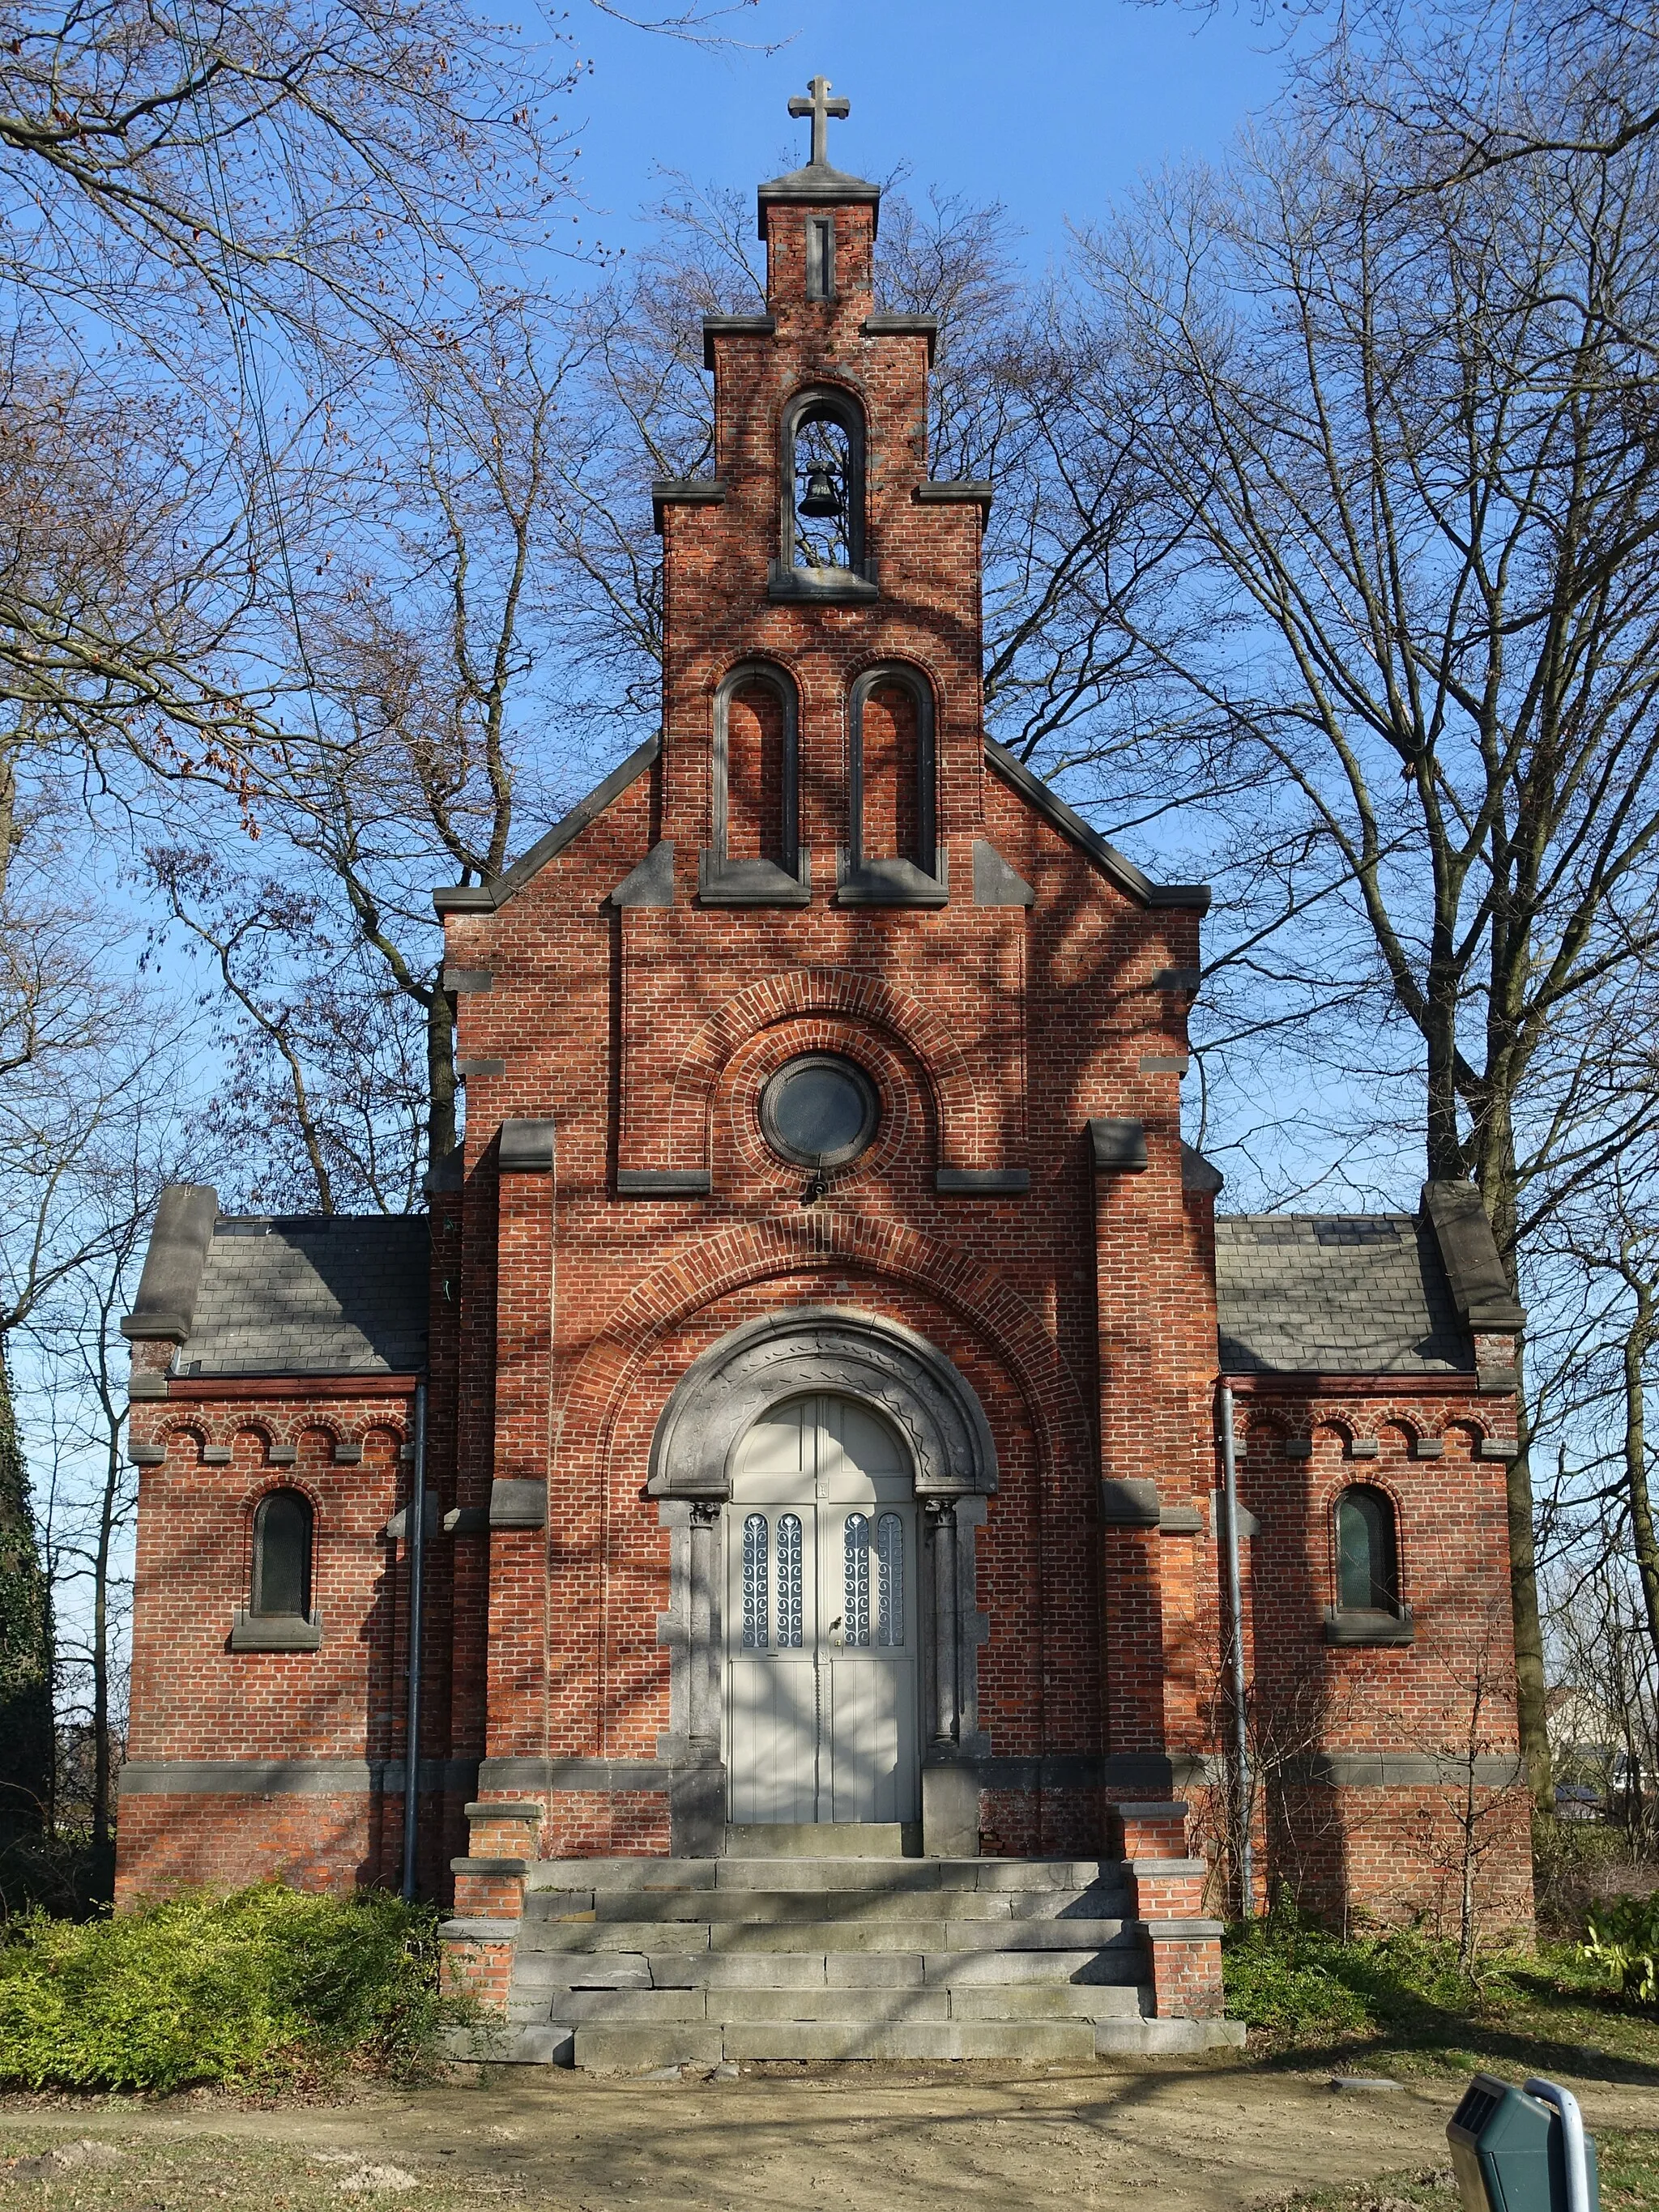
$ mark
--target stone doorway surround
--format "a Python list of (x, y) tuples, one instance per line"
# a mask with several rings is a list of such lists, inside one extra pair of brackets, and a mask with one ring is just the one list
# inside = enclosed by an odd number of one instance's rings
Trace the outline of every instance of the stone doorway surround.
[(975, 1856), (978, 1850), (978, 1760), (990, 1747), (977, 1723), (977, 1656), (989, 1624), (976, 1605), (975, 1535), (998, 1484), (995, 1445), (978, 1398), (950, 1358), (917, 1333), (887, 1319), (844, 1307), (795, 1307), (741, 1326), (700, 1357), (680, 1380), (663, 1412), (652, 1447), (647, 1494), (658, 1498), (660, 1524), (671, 1530), (670, 1605), (658, 1622), (658, 1641), (671, 1652), (671, 1727), (658, 1741), (658, 1757), (672, 1765), (671, 1844), (676, 1856), (718, 1857), (726, 1848), (726, 1778), (720, 1742), (725, 1644), (721, 1599), (721, 1526), (736, 1449), (756, 1419), (783, 1399), (827, 1392), (863, 1401), (896, 1424), (910, 1449), (922, 1528), (920, 1596), (922, 1622), (922, 1849), (927, 1856)]

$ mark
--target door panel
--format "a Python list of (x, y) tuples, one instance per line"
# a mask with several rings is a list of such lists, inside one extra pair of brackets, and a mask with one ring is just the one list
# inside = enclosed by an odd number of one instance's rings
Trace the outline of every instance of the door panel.
[(726, 1521), (727, 1753), (731, 1818), (734, 1822), (900, 1821), (919, 1817), (915, 1516), (908, 1449), (885, 1420), (853, 1401), (817, 1395), (777, 1407), (751, 1429), (739, 1449)]
[(730, 1819), (738, 1823), (807, 1823), (817, 1819), (814, 1748), (817, 1729), (815, 1673), (809, 1655), (806, 1664), (789, 1666), (734, 1656), (731, 1663), (728, 1707), (732, 1741)]

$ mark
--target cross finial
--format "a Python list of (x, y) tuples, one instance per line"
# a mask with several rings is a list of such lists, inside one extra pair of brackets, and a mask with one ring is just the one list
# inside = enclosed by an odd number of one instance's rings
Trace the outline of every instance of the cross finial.
[(809, 97), (793, 96), (787, 103), (791, 117), (811, 117), (812, 126), (811, 162), (814, 166), (827, 166), (827, 120), (830, 116), (843, 119), (850, 114), (850, 102), (846, 97), (830, 98), (830, 81), (818, 75), (809, 81)]

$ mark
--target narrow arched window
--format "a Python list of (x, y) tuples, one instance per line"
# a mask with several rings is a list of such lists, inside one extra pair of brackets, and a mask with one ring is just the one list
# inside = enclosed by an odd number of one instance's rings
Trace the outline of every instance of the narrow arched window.
[(1355, 1486), (1343, 1492), (1337, 1501), (1335, 1520), (1338, 1606), (1340, 1610), (1397, 1613), (1399, 1610), (1399, 1579), (1395, 1518), (1392, 1503), (1383, 1492), (1368, 1486)]
[(816, 388), (797, 394), (785, 408), (781, 422), (780, 554), (770, 578), (770, 596), (873, 599), (877, 592), (866, 554), (866, 430), (862, 410), (851, 394), (832, 388)]
[(786, 671), (769, 662), (747, 662), (729, 672), (716, 689), (713, 708), (712, 843), (701, 855), (700, 894), (707, 902), (727, 904), (805, 903), (810, 896), (810, 874), (798, 838), (799, 703), (795, 685)]
[(848, 705), (848, 842), (840, 875), (839, 893), (844, 903), (943, 904), (947, 893), (937, 853), (933, 699), (931, 686), (919, 672), (900, 664), (866, 670), (853, 685)]
[(314, 1513), (310, 1502), (300, 1491), (281, 1488), (267, 1494), (260, 1502), (254, 1515), (251, 1616), (310, 1619)]

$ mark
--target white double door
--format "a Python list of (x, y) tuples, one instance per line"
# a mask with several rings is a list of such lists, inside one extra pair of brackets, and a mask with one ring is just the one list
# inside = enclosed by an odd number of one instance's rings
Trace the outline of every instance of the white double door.
[(901, 1437), (884, 1419), (852, 1401), (823, 1394), (783, 1402), (755, 1424), (738, 1449), (726, 1524), (726, 1712), (730, 1820), (734, 1823), (895, 1822), (919, 1818), (917, 1537), (910, 1459)]

